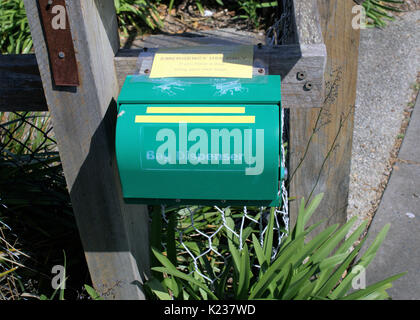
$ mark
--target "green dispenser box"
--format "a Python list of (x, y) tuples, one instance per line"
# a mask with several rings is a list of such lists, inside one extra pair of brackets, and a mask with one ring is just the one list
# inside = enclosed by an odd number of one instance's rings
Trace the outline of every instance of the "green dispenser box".
[(276, 206), (280, 205), (279, 189), (280, 181), (283, 177), (283, 170), (280, 166), (281, 135), (280, 120), (281, 97), (280, 90), (280, 76), (255, 76), (251, 79), (219, 78), (151, 78), (147, 76), (132, 75), (127, 77), (118, 99), (118, 113), (116, 129), (116, 154), (123, 196), (127, 203), (159, 204)]

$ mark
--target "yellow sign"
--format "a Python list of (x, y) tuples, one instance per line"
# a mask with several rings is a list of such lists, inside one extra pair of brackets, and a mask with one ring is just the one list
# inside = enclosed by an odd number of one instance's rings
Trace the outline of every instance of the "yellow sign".
[(155, 55), (151, 72), (150, 78), (183, 77), (213, 77), (236, 78), (252, 78), (253, 68), (253, 46), (200, 46), (200, 47), (165, 49), (159, 49)]
[(201, 123), (238, 123), (255, 123), (255, 116), (183, 116), (173, 115), (169, 116), (165, 115), (164, 116), (158, 115), (137, 115), (135, 118), (135, 123)]
[(153, 113), (157, 114), (166, 113), (172, 114), (173, 113), (177, 114), (200, 113), (210, 113), (208, 114), (217, 113), (238, 113), (242, 114), (245, 113), (245, 107), (147, 107), (146, 113)]

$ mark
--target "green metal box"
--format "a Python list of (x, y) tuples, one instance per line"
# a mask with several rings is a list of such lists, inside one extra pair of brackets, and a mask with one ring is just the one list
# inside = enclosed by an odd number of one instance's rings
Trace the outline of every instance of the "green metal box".
[(279, 183), (283, 171), (280, 167), (280, 145), (281, 141), (280, 114), (280, 76), (259, 76), (249, 79), (193, 78), (166, 78), (152, 79), (146, 76), (128, 76), (121, 91), (118, 101), (118, 113), (116, 131), (116, 154), (123, 194), (125, 201), (131, 203), (158, 204), (248, 205), (269, 206), (279, 206)]

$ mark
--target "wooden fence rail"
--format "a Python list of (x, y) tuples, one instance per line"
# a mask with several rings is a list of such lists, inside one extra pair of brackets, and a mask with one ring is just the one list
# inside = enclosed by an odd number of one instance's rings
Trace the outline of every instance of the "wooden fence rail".
[[(255, 60), (261, 60), (266, 62), (270, 70), (270, 74), (279, 74), (282, 78), (282, 103), (285, 108), (312, 108), (321, 106), (324, 92), (324, 72), (326, 60), (326, 50), (324, 44), (304, 44), (302, 45), (288, 45), (271, 47), (263, 46), (256, 50)], [(2, 98), (0, 102), (0, 111), (48, 111), (35, 55), (30, 54), (26, 55), (0, 55), (0, 69), (1, 79), (0, 94)], [(120, 88), (126, 76), (136, 70), (136, 61), (142, 49), (120, 49), (114, 59), (118, 82)], [(306, 75), (305, 79), (299, 80), (296, 75), (303, 71)], [(170, 47), (172, 37), (168, 37), (167, 43)], [(312, 88), (307, 89), (308, 82)], [(183, 42), (177, 41), (178, 46)]]
[(47, 105), (37, 62), (34, 54), (27, 54), (25, 55), (0, 55), (0, 111), (48, 111)]

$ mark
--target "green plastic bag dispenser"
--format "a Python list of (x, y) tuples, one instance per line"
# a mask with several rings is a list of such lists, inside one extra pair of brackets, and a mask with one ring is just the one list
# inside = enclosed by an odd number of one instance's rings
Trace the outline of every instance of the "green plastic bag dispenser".
[(246, 205), (265, 206), (276, 206), (280, 205), (279, 188), (283, 170), (280, 166), (280, 144), (282, 140), (280, 124), (280, 76), (256, 76), (251, 79), (217, 78), (166, 78), (152, 79), (146, 76), (127, 76), (118, 100), (118, 113), (116, 131), (116, 153), (123, 195), (127, 203), (160, 204)]

